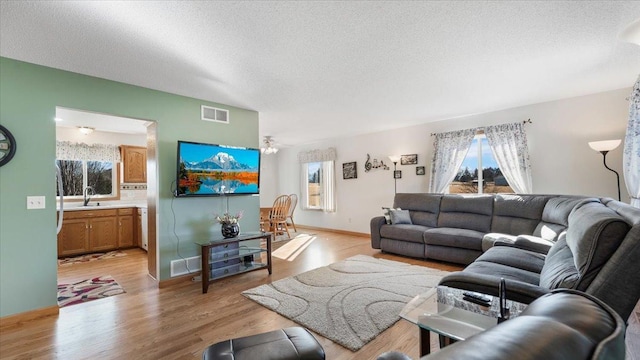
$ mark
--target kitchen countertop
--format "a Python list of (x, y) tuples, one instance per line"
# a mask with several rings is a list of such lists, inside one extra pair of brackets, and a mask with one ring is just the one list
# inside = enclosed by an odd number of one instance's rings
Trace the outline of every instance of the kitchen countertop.
[[(95, 202), (90, 202), (88, 206), (83, 206), (82, 203), (75, 202), (73, 203), (64, 203), (64, 211), (73, 211), (96, 210), (105, 209), (128, 208), (134, 207), (141, 208), (147, 208), (147, 203), (136, 203), (112, 202), (108, 202), (102, 203), (97, 201)], [(60, 210), (59, 205), (57, 208), (58, 212)]]

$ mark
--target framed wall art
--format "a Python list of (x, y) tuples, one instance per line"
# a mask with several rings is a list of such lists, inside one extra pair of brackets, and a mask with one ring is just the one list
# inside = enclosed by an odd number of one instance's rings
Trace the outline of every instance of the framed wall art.
[(343, 179), (356, 179), (357, 177), (357, 162), (350, 162), (346, 163), (343, 163)]
[(417, 159), (418, 155), (416, 154), (410, 154), (408, 155), (401, 155), (401, 165), (414, 165), (418, 163), (418, 161)]
[(402, 178), (402, 171), (400, 170), (395, 170), (394, 173), (394, 179), (398, 179)]
[(417, 166), (416, 169), (416, 175), (425, 175), (425, 167), (423, 166)]

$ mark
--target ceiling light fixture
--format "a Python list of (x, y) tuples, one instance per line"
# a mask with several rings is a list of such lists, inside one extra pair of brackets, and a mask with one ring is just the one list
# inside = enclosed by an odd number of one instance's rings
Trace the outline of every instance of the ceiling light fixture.
[(80, 126), (82, 127), (78, 127), (78, 129), (82, 134), (87, 135), (92, 133), (92, 132), (96, 129), (92, 127), (88, 127)]
[(263, 141), (265, 145), (266, 146), (261, 148), (261, 153), (268, 155), (277, 153), (279, 149), (274, 146), (274, 142), (271, 136), (265, 136)]

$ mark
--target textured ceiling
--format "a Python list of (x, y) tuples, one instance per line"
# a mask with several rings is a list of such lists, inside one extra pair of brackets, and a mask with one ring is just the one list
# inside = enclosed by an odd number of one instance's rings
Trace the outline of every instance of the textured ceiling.
[(0, 56), (260, 111), (260, 135), (272, 135), (278, 143), (290, 145), (393, 128), (632, 86), (640, 70), (640, 46), (618, 41), (618, 35), (640, 15), (640, 1), (453, 1), (449, 2), (289, 1), (281, 2), (211, 1), (1, 1), (0, 6)]

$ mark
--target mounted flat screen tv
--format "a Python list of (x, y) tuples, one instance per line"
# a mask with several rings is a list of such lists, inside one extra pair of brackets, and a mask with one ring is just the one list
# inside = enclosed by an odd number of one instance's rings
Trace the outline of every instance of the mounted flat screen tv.
[(238, 195), (246, 195), (259, 194), (260, 149), (180, 141), (178, 141), (177, 152), (177, 176), (176, 181), (177, 189), (174, 195), (178, 197), (201, 196)]

